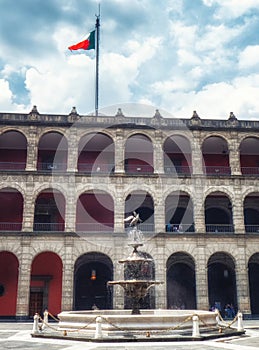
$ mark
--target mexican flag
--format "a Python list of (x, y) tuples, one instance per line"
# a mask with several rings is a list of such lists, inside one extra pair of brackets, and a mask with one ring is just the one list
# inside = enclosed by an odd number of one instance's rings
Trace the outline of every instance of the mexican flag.
[(95, 49), (95, 30), (91, 32), (90, 32), (87, 38), (84, 40), (76, 44), (69, 47), (67, 48), (70, 50), (76, 50), (80, 49), (87, 50)]

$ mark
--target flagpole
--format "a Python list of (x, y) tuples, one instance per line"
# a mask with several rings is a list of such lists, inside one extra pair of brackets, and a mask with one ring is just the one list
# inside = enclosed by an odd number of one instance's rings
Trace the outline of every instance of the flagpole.
[(99, 36), (100, 20), (100, 3), (99, 6), (99, 14), (97, 15), (96, 16), (96, 52), (96, 69), (95, 94), (95, 114), (97, 118), (98, 116), (98, 111), (99, 105), (98, 107), (99, 101)]

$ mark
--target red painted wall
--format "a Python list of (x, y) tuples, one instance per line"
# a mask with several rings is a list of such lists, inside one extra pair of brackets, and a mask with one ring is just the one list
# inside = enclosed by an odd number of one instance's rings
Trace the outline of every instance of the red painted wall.
[(24, 170), (26, 166), (27, 151), (25, 150), (19, 150), (1, 149), (0, 154), (0, 169), (6, 169), (7, 165), (5, 164), (1, 164), (2, 162), (13, 163), (11, 169)]
[[(107, 224), (111, 227), (113, 227), (114, 221), (114, 206), (112, 198), (107, 194), (97, 194), (96, 196), (92, 193), (87, 193), (81, 195), (78, 200), (77, 205), (76, 223), (98, 223)], [(76, 230), (80, 230), (79, 226)]]
[(18, 270), (19, 264), (17, 259), (15, 255), (6, 251), (2, 251), (4, 252), (0, 252), (0, 282), (4, 287), (5, 290), (3, 296), (0, 297), (0, 316), (15, 316), (16, 314), (17, 287), (18, 283)]
[[(35, 257), (33, 261), (32, 266), (31, 275), (48, 275), (53, 276), (49, 283), (48, 305), (48, 309), (53, 315), (57, 315), (61, 310), (62, 288), (62, 273), (63, 265), (61, 260), (59, 256), (54, 253), (50, 252), (44, 252)], [(43, 286), (43, 281), (31, 281), (31, 286)]]
[[(23, 216), (23, 199), (22, 195), (18, 191), (12, 192), (8, 192), (0, 191), (0, 223), (17, 223), (20, 225), (15, 225), (15, 230), (21, 230), (22, 226)], [(12, 226), (8, 227), (7, 225), (4, 230), (9, 230), (13, 227)]]
[(208, 154), (204, 154), (203, 157), (205, 165), (206, 166), (219, 166), (228, 167), (229, 165), (229, 159), (228, 155), (220, 154), (212, 154), (214, 155)]

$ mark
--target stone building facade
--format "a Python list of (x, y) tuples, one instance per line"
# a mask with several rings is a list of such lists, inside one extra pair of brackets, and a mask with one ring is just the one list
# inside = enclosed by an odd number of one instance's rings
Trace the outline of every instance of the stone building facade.
[(120, 109), (115, 116), (81, 116), (74, 107), (69, 115), (43, 115), (34, 107), (29, 114), (0, 113), (0, 317), (26, 318), (47, 308), (53, 314), (58, 314), (61, 310), (101, 308), (123, 308), (128, 306), (121, 287), (107, 288), (107, 281), (124, 279), (124, 272), (118, 261), (129, 254), (127, 227), (123, 219), (133, 211), (138, 212), (143, 222), (139, 225), (145, 240), (142, 253), (153, 258), (154, 263), (143, 272), (148, 277), (165, 282), (160, 286), (156, 286), (143, 301), (142, 308), (191, 308), (208, 309), (215, 305), (223, 310), (226, 304), (233, 304), (235, 309), (249, 315), (259, 314), (259, 293), (256, 285), (259, 274), (259, 121), (238, 120), (232, 112), (226, 120), (200, 119), (196, 112), (189, 119), (164, 118), (157, 110), (152, 118), (126, 117)]

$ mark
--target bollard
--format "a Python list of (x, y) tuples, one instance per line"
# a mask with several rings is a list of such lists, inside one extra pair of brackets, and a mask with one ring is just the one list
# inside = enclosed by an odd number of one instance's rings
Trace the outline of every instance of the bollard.
[(43, 314), (44, 315), (43, 319), (42, 330), (44, 330), (45, 329), (47, 324), (48, 324), (48, 310), (46, 309)]
[(239, 312), (237, 316), (238, 318), (237, 332), (238, 331), (242, 332), (244, 331), (243, 324), (243, 316), (241, 312)]
[(39, 315), (37, 312), (34, 316), (33, 331), (32, 329), (33, 334), (38, 334), (39, 332)]
[(102, 319), (99, 315), (97, 318), (96, 316), (96, 324), (95, 339), (102, 338)]
[(192, 337), (200, 337), (199, 326), (199, 320), (198, 316), (194, 315), (196, 316), (193, 316), (192, 321), (193, 319), (193, 324)]

